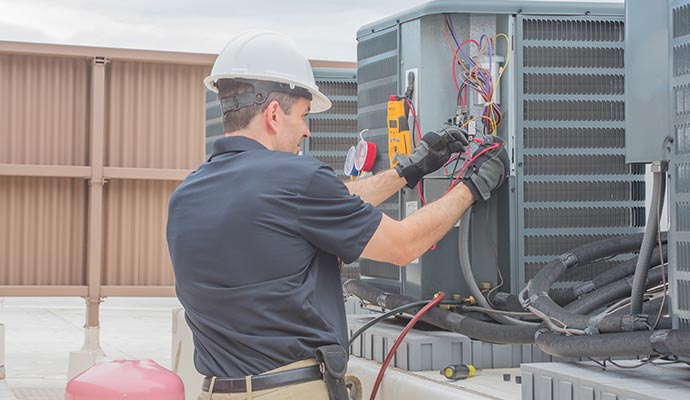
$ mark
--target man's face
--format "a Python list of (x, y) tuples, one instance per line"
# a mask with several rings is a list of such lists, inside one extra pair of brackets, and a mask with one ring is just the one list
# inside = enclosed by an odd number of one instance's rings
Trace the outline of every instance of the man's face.
[(277, 150), (288, 152), (295, 154), (299, 153), (303, 139), (309, 137), (310, 133), (306, 118), (310, 110), (311, 101), (301, 97), (292, 107), (289, 114), (283, 113), (281, 120), (281, 125), (279, 129)]

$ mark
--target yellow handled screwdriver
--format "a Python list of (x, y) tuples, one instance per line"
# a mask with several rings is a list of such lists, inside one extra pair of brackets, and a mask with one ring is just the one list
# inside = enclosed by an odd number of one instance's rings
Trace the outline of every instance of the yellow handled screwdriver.
[(467, 364), (455, 364), (445, 367), (439, 372), (446, 378), (453, 381), (469, 378), (475, 375), (476, 369), (473, 365)]

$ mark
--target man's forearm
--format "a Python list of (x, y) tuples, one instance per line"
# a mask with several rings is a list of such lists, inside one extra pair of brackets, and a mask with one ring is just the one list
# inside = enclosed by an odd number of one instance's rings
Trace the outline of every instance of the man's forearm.
[(404, 230), (410, 233), (408, 244), (412, 260), (423, 254), (432, 246), (443, 238), (465, 212), (474, 202), (471, 192), (465, 185), (461, 183), (448, 193), (439, 199), (418, 210), (400, 222)]
[(404, 178), (400, 177), (394, 169), (389, 169), (373, 176), (346, 183), (346, 186), (351, 194), (357, 195), (361, 197), (363, 201), (370, 203), (377, 206), (387, 199), (403, 187), (406, 182)]
[(420, 256), (441, 239), (450, 230), (460, 217), (475, 202), (472, 194), (464, 183), (460, 183), (452, 190), (440, 198), (415, 212), (401, 221), (394, 220), (384, 214), (379, 226), (362, 253), (362, 257), (403, 266)]

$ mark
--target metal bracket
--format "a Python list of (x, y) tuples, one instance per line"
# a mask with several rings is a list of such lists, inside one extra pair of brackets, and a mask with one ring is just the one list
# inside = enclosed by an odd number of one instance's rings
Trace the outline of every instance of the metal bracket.
[(96, 65), (104, 65), (109, 63), (111, 61), (105, 57), (101, 56), (97, 56), (93, 58), (92, 63)]
[(89, 179), (89, 184), (92, 185), (96, 185), (101, 184), (99, 185), (104, 185), (108, 183), (108, 179), (104, 178), (100, 178), (102, 179)]
[(668, 162), (666, 161), (653, 161), (651, 165), (651, 173), (667, 172), (668, 168)]

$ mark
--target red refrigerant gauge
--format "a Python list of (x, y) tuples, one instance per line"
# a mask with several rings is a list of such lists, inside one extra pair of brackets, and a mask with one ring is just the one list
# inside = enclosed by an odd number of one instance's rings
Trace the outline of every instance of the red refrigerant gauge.
[(376, 157), (376, 147), (375, 143), (364, 141), (366, 140), (360, 140), (357, 145), (356, 149), (355, 160), (355, 168), (360, 171), (365, 172), (370, 172), (373, 168)]

